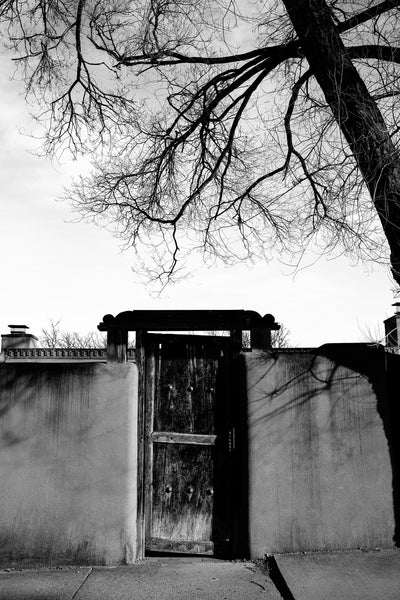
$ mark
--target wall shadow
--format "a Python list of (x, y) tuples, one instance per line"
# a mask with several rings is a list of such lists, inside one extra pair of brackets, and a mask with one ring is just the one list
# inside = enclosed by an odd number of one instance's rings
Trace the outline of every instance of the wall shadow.
[[(331, 418), (339, 398), (345, 393), (355, 394), (362, 403), (364, 396), (357, 392), (362, 377), (369, 382), (376, 400), (376, 412), (381, 421), (389, 455), (392, 480), (392, 496), (394, 523), (393, 541), (396, 546), (400, 547), (400, 438), (398, 430), (400, 423), (399, 383), (400, 371), (400, 356), (387, 352), (383, 346), (357, 343), (326, 344), (318, 348), (298, 350), (298, 362), (296, 357), (292, 363), (296, 368), (287, 368), (285, 376), (265, 386), (265, 397), (259, 397), (259, 390), (264, 388), (264, 381), (274, 381), (274, 370), (281, 355), (288, 351), (263, 352), (252, 357), (253, 364), (260, 364), (256, 368), (257, 378), (248, 383), (244, 355), (236, 359), (234, 374), (236, 381), (234, 385), (235, 392), (236, 420), (238, 427), (238, 455), (236, 464), (237, 470), (236, 476), (240, 484), (239, 502), (236, 509), (237, 521), (238, 556), (249, 556), (249, 442), (247, 406), (249, 401), (248, 396), (252, 393), (248, 386), (257, 389), (258, 398), (269, 404), (268, 411), (261, 410), (259, 414), (253, 413), (251, 420), (252, 427), (269, 423), (270, 443), (274, 443), (273, 439), (276, 434), (279, 443), (280, 430), (270, 426), (275, 419), (288, 412), (294, 411), (299, 416), (304, 408), (307, 412), (307, 405), (325, 391), (334, 390), (337, 385), (344, 386), (342, 394), (332, 401), (330, 408)], [(314, 424), (305, 420), (303, 433), (312, 440), (316, 433)], [(290, 353), (296, 355), (297, 351), (293, 349)], [(320, 359), (326, 359), (330, 362), (321, 362)]]
[(263, 559), (256, 562), (263, 573), (269, 577), (279, 593), (282, 599), (283, 600), (296, 600), (285, 579), (282, 573), (279, 568), (277, 561), (273, 555), (267, 554)]
[(388, 446), (392, 472), (392, 488), (395, 529), (393, 537), (394, 544), (398, 547), (400, 546), (400, 438), (399, 434), (400, 416), (399, 394), (400, 374), (400, 356), (386, 351), (383, 346), (363, 344), (326, 344), (316, 349), (316, 354), (332, 360), (335, 364), (340, 365), (357, 372), (366, 377), (370, 383), (377, 399), (377, 411), (381, 419)]
[(248, 435), (246, 389), (246, 372), (244, 360), (242, 355), (235, 356), (231, 346), (225, 344), (225, 354), (219, 361), (216, 384), (215, 431), (217, 435), (214, 478), (213, 528), (212, 537), (214, 542), (215, 556), (227, 559), (244, 559), (249, 557), (249, 518), (248, 495), (249, 484), (248, 477)]
[(237, 493), (235, 507), (236, 539), (235, 558), (249, 558), (250, 554), (249, 531), (249, 443), (247, 400), (247, 377), (244, 359), (242, 354), (235, 358), (233, 365), (233, 390), (232, 399), (234, 414), (234, 421), (236, 432), (236, 444), (234, 457), (235, 473), (235, 481)]
[(234, 468), (232, 462), (232, 455), (230, 451), (232, 424), (232, 407), (230, 390), (232, 385), (231, 352), (230, 339), (226, 338), (218, 342), (213, 340), (208, 343), (213, 344), (218, 350), (219, 356), (215, 384), (214, 425), (215, 423), (216, 444), (213, 450), (213, 462), (214, 466), (213, 473), (213, 488), (214, 492), (212, 510), (212, 539), (214, 543), (214, 557), (229, 559), (235, 558), (234, 540), (235, 536), (233, 515), (235, 510), (234, 505), (235, 499), (233, 489)]

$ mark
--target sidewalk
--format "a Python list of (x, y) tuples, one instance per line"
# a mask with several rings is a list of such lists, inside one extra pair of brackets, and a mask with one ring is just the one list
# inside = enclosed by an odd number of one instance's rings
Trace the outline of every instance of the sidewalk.
[(50, 569), (0, 571), (0, 600), (283, 600), (400, 600), (400, 549), (370, 551), (356, 551), (336, 553), (315, 553), (276, 555), (271, 561), (269, 570), (272, 580), (251, 562), (230, 562), (208, 558), (163, 558), (151, 558), (135, 565), (112, 567), (66, 567)]
[(286, 584), (286, 589), (281, 589), (284, 600), (400, 600), (400, 549), (383, 549), (382, 550), (354, 551), (331, 553), (314, 553), (275, 555), (275, 559), (283, 580)]
[(233, 600), (282, 600), (280, 595), (271, 581), (257, 569), (252, 562), (228, 562), (203, 558), (168, 558), (148, 559), (131, 566), (84, 568), (72, 567), (44, 570), (0, 571), (0, 600)]

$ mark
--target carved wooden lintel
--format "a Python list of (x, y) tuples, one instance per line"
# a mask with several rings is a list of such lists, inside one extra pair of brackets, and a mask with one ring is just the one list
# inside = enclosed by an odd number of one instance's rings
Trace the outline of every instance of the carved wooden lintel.
[(109, 331), (113, 329), (125, 329), (131, 331), (143, 330), (150, 331), (193, 331), (246, 330), (250, 330), (257, 327), (274, 329), (279, 328), (272, 314), (261, 315), (255, 311), (241, 310), (134, 310), (120, 313), (115, 317), (109, 314), (104, 316), (102, 321), (98, 326), (99, 331)]

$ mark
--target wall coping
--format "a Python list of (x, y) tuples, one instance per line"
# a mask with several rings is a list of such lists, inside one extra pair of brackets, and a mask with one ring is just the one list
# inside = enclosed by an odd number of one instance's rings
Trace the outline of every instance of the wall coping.
[[(106, 348), (10, 348), (4, 350), (3, 354), (5, 362), (60, 362), (64, 361), (71, 362), (107, 362), (107, 352)], [(135, 349), (130, 348), (128, 351), (128, 361), (135, 361)]]

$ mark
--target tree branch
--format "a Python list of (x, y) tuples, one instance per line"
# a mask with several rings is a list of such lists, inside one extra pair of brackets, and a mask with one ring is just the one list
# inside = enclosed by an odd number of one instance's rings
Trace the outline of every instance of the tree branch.
[(345, 21), (337, 24), (337, 28), (339, 33), (343, 33), (358, 26), (359, 25), (379, 16), (384, 13), (396, 7), (400, 6), (400, 0), (385, 0), (377, 5), (373, 6), (368, 9), (357, 14)]
[(400, 64), (400, 47), (389, 46), (369, 44), (354, 46), (346, 46), (345, 49), (347, 54), (353, 59), (375, 59), (398, 63)]

